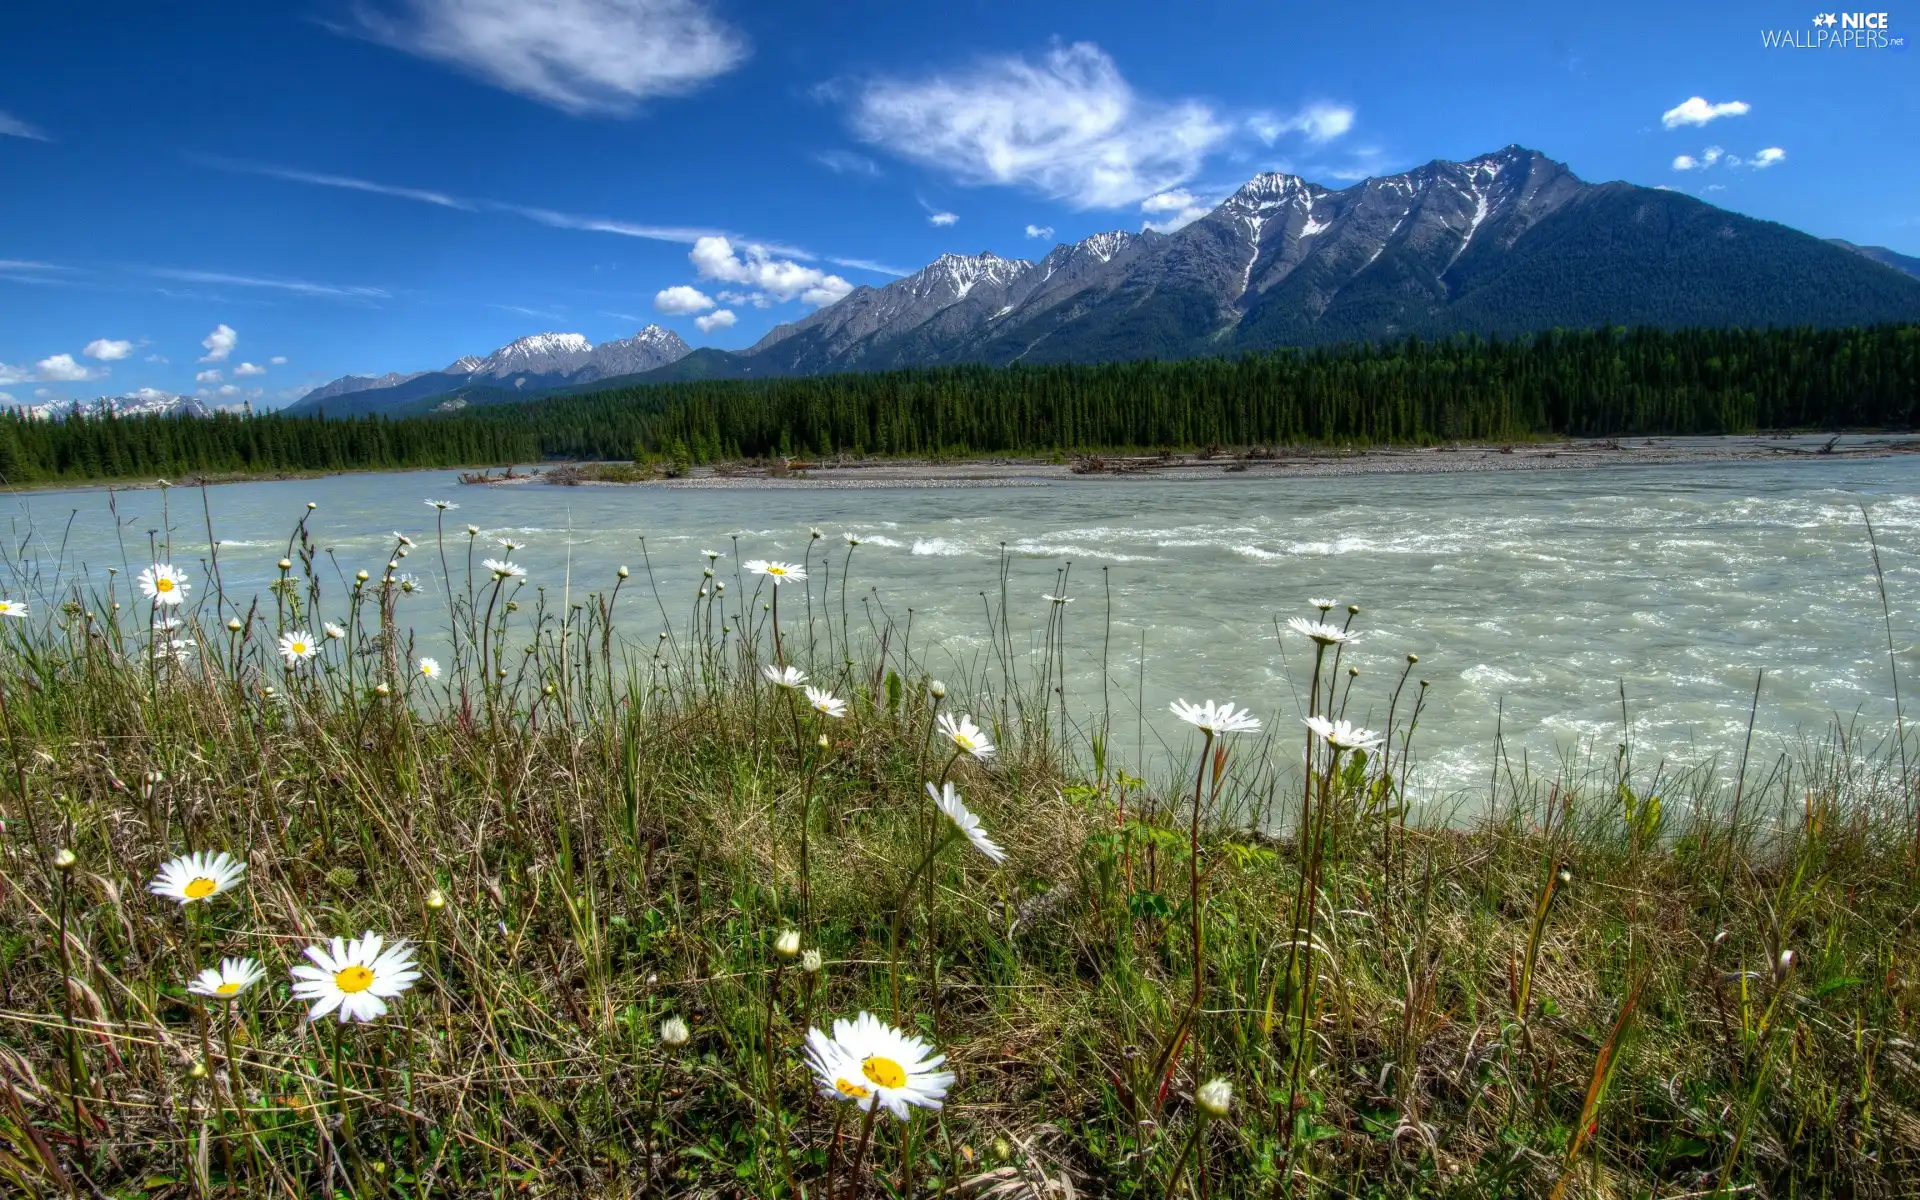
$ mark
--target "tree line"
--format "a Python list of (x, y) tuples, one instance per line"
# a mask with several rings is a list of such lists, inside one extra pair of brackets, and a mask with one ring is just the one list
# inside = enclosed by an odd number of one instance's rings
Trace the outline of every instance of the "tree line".
[(770, 456), (943, 455), (1319, 444), (1371, 445), (1514, 440), (1532, 437), (1734, 433), (1778, 429), (1910, 428), (1920, 401), (1920, 324), (1838, 330), (1612, 329), (1549, 332), (1516, 339), (1461, 337), (1192, 360), (997, 367), (956, 366), (828, 376), (648, 384), (416, 417), (257, 416), (0, 419), (0, 474), (14, 482), (194, 474), (448, 466), (560, 459), (667, 459), (695, 463)]

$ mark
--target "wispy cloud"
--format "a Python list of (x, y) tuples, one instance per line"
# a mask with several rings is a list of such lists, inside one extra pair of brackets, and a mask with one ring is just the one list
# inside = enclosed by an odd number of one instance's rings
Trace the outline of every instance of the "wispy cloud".
[(836, 257), (829, 256), (824, 260), (834, 265), (898, 277), (903, 277), (913, 272), (908, 270), (876, 262), (869, 259)]
[(878, 164), (869, 157), (848, 150), (835, 149), (817, 153), (814, 160), (838, 174), (856, 174), (874, 179), (883, 174)]
[(1752, 107), (1745, 101), (1730, 101), (1712, 104), (1702, 97), (1693, 96), (1662, 114), (1662, 125), (1669, 130), (1687, 126), (1703, 126), (1717, 119), (1746, 115)]
[(647, 98), (685, 93), (737, 66), (748, 55), (746, 40), (718, 18), (703, 0), (397, 0), (389, 5), (361, 4), (345, 31), (453, 67), (493, 85), (575, 114), (626, 114)]
[(1217, 203), (1200, 199), (1186, 188), (1177, 188), (1148, 197), (1140, 203), (1140, 212), (1150, 218), (1142, 223), (1144, 228), (1164, 233), (1174, 232), (1211, 212)]
[[(203, 158), (194, 160), (214, 168), (316, 186), (330, 187), (409, 200), (449, 209), (510, 215), (553, 228), (691, 245), (706, 237), (725, 237), (739, 244), (794, 259), (811, 260), (817, 256), (806, 249), (714, 227), (644, 223), (482, 198), (464, 197), (434, 189), (395, 185), (348, 176), (237, 160)], [(885, 274), (902, 275), (909, 273), (857, 258), (828, 258), (833, 264)]]
[(1159, 101), (1139, 95), (1100, 46), (1083, 42), (1053, 48), (1036, 61), (1020, 57), (993, 58), (958, 73), (871, 80), (853, 96), (849, 122), (858, 137), (899, 157), (942, 172), (966, 184), (1021, 186), (1080, 208), (1122, 208), (1193, 180), (1211, 154), (1249, 135), (1270, 142), (1288, 133), (1301, 133), (1317, 143), (1344, 135), (1354, 122), (1352, 108), (1323, 101), (1297, 114), (1232, 115), (1200, 100)]
[(27, 122), (4, 111), (0, 111), (0, 136), (9, 136), (33, 140), (48, 142), (54, 140), (46, 132)]
[(937, 227), (946, 227), (956, 224), (960, 219), (957, 214), (946, 211), (936, 211), (928, 214), (928, 221), (930, 225)]
[(287, 167), (201, 156), (193, 161), (221, 170), (329, 187), (408, 199), (452, 209), (473, 210), (477, 205), (439, 191), (383, 184), (348, 176), (308, 171)]
[(488, 304), (487, 307), (503, 312), (535, 319), (551, 321), (563, 321), (567, 318), (564, 313), (551, 310), (546, 310), (516, 305), (496, 304)]
[(390, 293), (384, 289), (370, 286), (340, 285), (296, 279), (240, 275), (211, 271), (153, 267), (140, 269), (154, 277), (188, 283), (217, 284), (282, 291), (306, 296), (361, 301), (390, 298)]

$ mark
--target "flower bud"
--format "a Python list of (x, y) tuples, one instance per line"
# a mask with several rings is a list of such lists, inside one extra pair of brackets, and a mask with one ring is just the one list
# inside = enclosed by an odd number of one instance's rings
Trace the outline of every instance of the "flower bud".
[(685, 1045), (690, 1039), (690, 1031), (685, 1021), (678, 1017), (670, 1017), (661, 1022), (659, 1033), (661, 1043), (671, 1048), (678, 1048)]
[(1789, 949), (1781, 951), (1774, 965), (1773, 976), (1776, 986), (1783, 984), (1793, 968), (1796, 958), (1794, 950)]
[(630, 574), (629, 568), (623, 565), (617, 569), (617, 577), (623, 580), (629, 578)]
[(1361, 607), (1357, 604), (1350, 604), (1348, 607), (1348, 611), (1350, 615), (1358, 615), (1361, 611)]
[(190, 1067), (188, 1073), (189, 1078), (195, 1080), (201, 1080), (207, 1078), (208, 1072), (207, 1068), (204, 1062), (196, 1061)]
[(278, 562), (278, 568), (283, 571), (290, 570), (292, 566), (291, 560), (283, 557)]
[(1205, 1112), (1214, 1117), (1223, 1117), (1227, 1115), (1231, 1103), (1232, 1087), (1231, 1082), (1225, 1078), (1216, 1078), (1200, 1086), (1196, 1094), (1196, 1101)]
[(447, 899), (442, 890), (436, 887), (430, 890), (425, 899), (425, 903), (428, 909), (438, 911), (446, 907)]
[(817, 743), (820, 749), (824, 750), (829, 748), (831, 744), (828, 736), (823, 733), (818, 736)]
[(814, 974), (822, 970), (823, 962), (821, 954), (817, 949), (808, 949), (801, 956), (801, 969), (809, 974)]
[(55, 853), (53, 860), (53, 865), (62, 872), (70, 872), (78, 865), (77, 855), (69, 848), (62, 848)]
[(317, 509), (317, 502), (307, 502), (307, 509), (310, 511)]
[(373, 690), (376, 695), (382, 697), (386, 697), (391, 694), (391, 690), (388, 684), (383, 682), (376, 685)]
[(241, 632), (244, 627), (243, 624), (238, 617), (229, 618), (226, 626), (229, 631), (236, 633)]
[(477, 536), (480, 531), (477, 526), (469, 524), (466, 528), (467, 533), (471, 536)]
[(1419, 661), (1418, 655), (1410, 652), (1406, 656), (1406, 660), (1409, 665), (1416, 665)]
[(800, 950), (800, 936), (797, 930), (788, 929), (780, 933), (776, 939), (774, 945), (775, 950), (781, 957), (790, 959), (796, 956)]
[(933, 699), (937, 701), (945, 698), (947, 694), (947, 688), (943, 681), (935, 679), (930, 683), (929, 692)]

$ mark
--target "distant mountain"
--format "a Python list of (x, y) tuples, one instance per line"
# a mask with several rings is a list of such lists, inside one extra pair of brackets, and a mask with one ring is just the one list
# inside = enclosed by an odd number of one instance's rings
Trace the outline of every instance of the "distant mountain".
[(1846, 249), (1909, 275), (1920, 278), (1920, 258), (1903, 255), (1884, 247), (1876, 246), (1863, 246), (1841, 239), (1836, 238), (1827, 240), (1832, 244)]
[(692, 349), (679, 335), (652, 324), (631, 337), (597, 345), (578, 333), (543, 333), (519, 338), (484, 357), (462, 356), (442, 371), (377, 377), (347, 376), (312, 390), (285, 410), (290, 413), (324, 410), (331, 415), (451, 410), (473, 403), (497, 402), (618, 376), (628, 376), (655, 370), (685, 357)]
[(201, 417), (211, 415), (213, 410), (195, 398), (143, 387), (133, 393), (120, 396), (106, 396), (84, 401), (57, 401), (36, 405), (20, 405), (17, 410), (23, 415), (34, 419), (63, 420), (76, 414), (95, 417), (109, 413), (123, 417), (168, 415)]

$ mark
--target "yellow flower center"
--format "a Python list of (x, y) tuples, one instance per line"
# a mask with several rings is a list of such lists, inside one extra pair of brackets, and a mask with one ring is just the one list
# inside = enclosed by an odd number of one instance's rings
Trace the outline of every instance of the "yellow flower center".
[(842, 1095), (852, 1099), (863, 1099), (871, 1095), (871, 1090), (864, 1086), (844, 1078), (836, 1079), (836, 1088)]
[(862, 1070), (867, 1079), (881, 1087), (891, 1089), (901, 1088), (906, 1082), (907, 1074), (904, 1068), (896, 1061), (886, 1057), (877, 1055), (866, 1058), (862, 1064)]
[(953, 739), (957, 746), (964, 750), (971, 751), (977, 747), (974, 739), (964, 734), (956, 734)]
[(337, 972), (334, 978), (335, 985), (341, 991), (347, 993), (358, 993), (367, 990), (374, 981), (374, 974), (367, 967), (359, 965), (351, 965)]
[(238, 994), (243, 985), (238, 982), (230, 981), (219, 984), (215, 991), (216, 995), (228, 997)]
[(174, 581), (167, 577), (161, 576), (156, 578), (154, 585), (156, 592), (163, 593), (171, 592), (175, 586)]
[(195, 878), (188, 882), (183, 891), (184, 896), (190, 900), (199, 900), (207, 898), (216, 892), (218, 885), (215, 879), (203, 876)]
[(771, 576), (783, 576), (787, 573), (784, 568), (777, 566), (770, 566), (767, 570), (767, 574)]
[(297, 655), (305, 655), (308, 651), (308, 647), (306, 643), (302, 641), (294, 641), (290, 647), (291, 651)]

